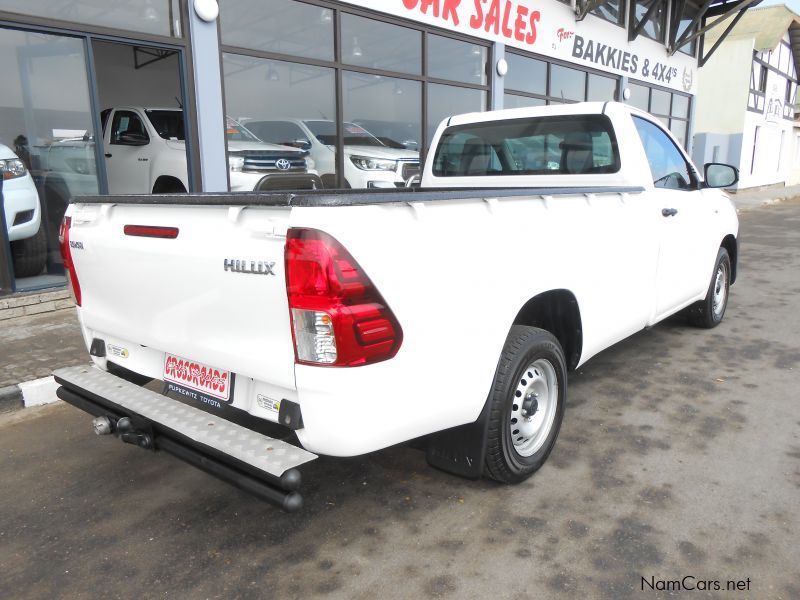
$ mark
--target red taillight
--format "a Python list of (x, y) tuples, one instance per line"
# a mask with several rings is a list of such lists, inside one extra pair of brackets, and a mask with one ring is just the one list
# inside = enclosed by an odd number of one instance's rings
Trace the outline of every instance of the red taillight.
[(59, 236), (60, 249), (64, 267), (67, 272), (70, 286), (76, 305), (81, 306), (82, 301), (81, 294), (81, 290), (74, 264), (71, 255), (70, 236), (71, 220), (71, 216), (65, 216), (60, 227)]
[(290, 229), (287, 234), (285, 257), (287, 288), (297, 363), (333, 366), (357, 366), (378, 362), (395, 356), (402, 342), (402, 330), (393, 313), (362, 268), (339, 242), (326, 233), (311, 229)]
[(169, 239), (174, 239), (178, 237), (179, 229), (174, 227), (151, 226), (135, 225), (124, 225), (124, 234), (129, 236), (146, 237)]

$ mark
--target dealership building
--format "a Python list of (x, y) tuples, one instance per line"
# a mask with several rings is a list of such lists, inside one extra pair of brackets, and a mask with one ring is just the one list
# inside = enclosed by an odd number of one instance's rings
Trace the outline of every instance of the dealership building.
[[(65, 285), (58, 247), (58, 227), (69, 199), (83, 194), (240, 190), (241, 172), (269, 173), (282, 168), (318, 173), (322, 185), (332, 188), (400, 186), (417, 172), (440, 120), (455, 113), (584, 101), (621, 100), (654, 113), (684, 147), (691, 141), (699, 70), (719, 44), (704, 47), (704, 34), (720, 16), (738, 16), (758, 0), (694, 2), (690, 0), (347, 0), (0, 0), (0, 50), (5, 57), (0, 88), (0, 165), (3, 169), (4, 210), (0, 214), (0, 294), (36, 292)], [(304, 162), (276, 152), (276, 144), (307, 157)], [(723, 25), (714, 40), (723, 40), (730, 29)]]
[[(800, 16), (784, 6), (772, 6), (748, 11), (725, 40), (703, 70), (697, 102), (693, 156), (696, 163), (723, 162), (736, 166), (740, 171), (739, 189), (780, 183), (795, 184), (800, 173), (800, 121), (797, 117), (798, 66), (800, 62)], [(711, 31), (707, 41), (715, 34)]]

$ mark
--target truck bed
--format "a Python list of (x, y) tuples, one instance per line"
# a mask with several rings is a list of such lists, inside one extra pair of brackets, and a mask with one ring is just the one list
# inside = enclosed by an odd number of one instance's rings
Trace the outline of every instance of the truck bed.
[(643, 193), (645, 188), (633, 186), (595, 186), (591, 187), (480, 188), (407, 188), (378, 190), (374, 189), (308, 190), (293, 192), (252, 192), (139, 195), (85, 196), (71, 199), (73, 203), (90, 204), (150, 204), (216, 206), (316, 207), (355, 206), (360, 205), (442, 201), (481, 198), (580, 195), (611, 193)]

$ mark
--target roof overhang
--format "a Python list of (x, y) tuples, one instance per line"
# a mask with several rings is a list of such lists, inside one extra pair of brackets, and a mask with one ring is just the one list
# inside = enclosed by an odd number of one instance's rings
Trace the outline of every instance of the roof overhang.
[[(635, 0), (630, 0), (628, 4), (628, 40), (633, 41), (640, 35), (647, 22), (661, 6), (670, 16), (670, 37), (667, 41), (667, 50), (670, 56), (674, 55), (680, 48), (702, 37), (708, 31), (723, 24), (729, 17), (733, 17), (708, 51), (703, 53), (702, 45), (698, 61), (700, 68), (704, 65), (748, 9), (759, 4), (763, 0), (703, 0), (691, 22), (681, 35), (677, 34), (679, 23), (689, 0), (655, 0), (641, 19), (637, 20), (635, 12)], [(581, 20), (592, 11), (604, 4), (608, 0), (573, 0), (573, 5), (577, 20)], [(800, 48), (800, 36), (797, 43)], [(691, 6), (698, 6), (692, 1)]]

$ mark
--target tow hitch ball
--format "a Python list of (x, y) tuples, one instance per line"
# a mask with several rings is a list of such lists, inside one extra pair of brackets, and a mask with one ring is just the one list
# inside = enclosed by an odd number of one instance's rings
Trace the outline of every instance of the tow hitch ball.
[(132, 444), (144, 449), (150, 449), (154, 446), (150, 434), (136, 430), (128, 417), (124, 417), (117, 420), (107, 416), (100, 416), (93, 419), (92, 424), (95, 434), (100, 435), (116, 435), (125, 443)]

